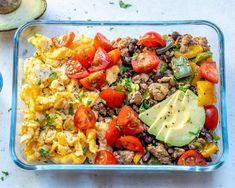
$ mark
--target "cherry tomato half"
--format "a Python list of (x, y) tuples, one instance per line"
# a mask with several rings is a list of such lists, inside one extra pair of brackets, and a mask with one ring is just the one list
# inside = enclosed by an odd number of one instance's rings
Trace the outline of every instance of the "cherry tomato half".
[(182, 165), (197, 166), (197, 165), (200, 166), (204, 166), (206, 165), (206, 161), (205, 159), (198, 151), (194, 150), (189, 150), (187, 151), (181, 155), (177, 163), (178, 165)]
[(119, 61), (121, 57), (121, 53), (119, 49), (115, 49), (111, 51), (108, 53), (108, 54), (111, 60), (109, 66), (107, 67), (112, 67), (114, 65), (118, 64)]
[(101, 164), (99, 165), (104, 164), (102, 165), (107, 164), (116, 164), (118, 163), (114, 155), (110, 152), (105, 150), (100, 150), (102, 151), (97, 152), (95, 159), (95, 164)]
[(138, 54), (137, 58), (136, 59), (132, 59), (132, 66), (134, 71), (138, 73), (148, 73), (154, 71), (156, 68), (157, 70), (158, 65), (160, 62), (160, 60), (156, 54), (150, 51), (148, 51)]
[(109, 65), (111, 60), (109, 56), (105, 51), (105, 50), (100, 47), (99, 47), (96, 52), (93, 60), (91, 64), (91, 66), (88, 70), (90, 71), (88, 72), (97, 72), (97, 71), (106, 69)]
[(118, 127), (117, 120), (117, 118), (114, 119), (110, 122), (108, 127), (106, 131), (106, 140), (108, 144), (108, 145), (113, 146), (115, 146), (117, 139), (121, 137), (122, 135), (122, 133)]
[(209, 130), (215, 130), (217, 128), (218, 122), (218, 112), (217, 108), (213, 105), (209, 105), (204, 107), (205, 108), (206, 118), (205, 122), (204, 127)]
[(207, 61), (203, 63), (200, 67), (201, 74), (203, 78), (207, 79), (209, 81), (214, 83), (218, 83), (218, 73), (217, 71), (215, 62), (209, 61)]
[(143, 154), (144, 153), (144, 149), (142, 145), (140, 140), (137, 137), (133, 136), (124, 136), (120, 138), (120, 140), (122, 144), (122, 146), (128, 150), (133, 151), (137, 151)]
[(123, 106), (118, 115), (118, 123), (122, 126), (128, 124), (132, 118), (134, 118), (138, 117), (138, 114), (130, 107), (126, 105), (124, 106)]
[(84, 105), (80, 105), (77, 110), (74, 116), (74, 123), (75, 127), (81, 130), (86, 130), (90, 128), (94, 128), (95, 127), (96, 119), (95, 113), (94, 113), (90, 107)]
[(70, 78), (80, 79), (88, 76), (89, 74), (87, 70), (81, 65), (79, 61), (69, 60), (66, 65), (67, 66), (65, 71), (66, 75)]
[(102, 48), (107, 52), (111, 51), (113, 48), (111, 42), (102, 34), (98, 32), (95, 36), (94, 41), (94, 45), (97, 50), (100, 46)]
[(148, 32), (140, 38), (137, 44), (140, 45), (142, 45), (148, 47), (152, 47), (159, 46), (164, 47), (166, 46), (166, 42), (165, 41), (159, 33), (155, 32)]
[(56, 48), (65, 47), (69, 47), (72, 43), (75, 37), (75, 36), (74, 32), (67, 32), (66, 35), (53, 37), (52, 40), (52, 41)]
[(125, 88), (121, 86), (117, 86), (113, 88), (108, 88), (103, 90), (100, 94), (99, 97), (106, 101), (107, 105), (111, 108), (117, 108), (121, 106), (126, 97), (125, 92)]
[(89, 76), (86, 77), (80, 80), (80, 82), (83, 86), (85, 88), (88, 90), (100, 89), (104, 84), (106, 79), (106, 75), (105, 72), (101, 71), (97, 71), (99, 72), (90, 73)]
[(91, 62), (92, 62), (96, 51), (94, 47), (92, 46), (90, 47), (88, 47), (80, 50), (72, 57), (70, 58), (73, 60), (78, 60), (85, 69), (86, 67), (86, 69), (90, 67), (91, 66)]

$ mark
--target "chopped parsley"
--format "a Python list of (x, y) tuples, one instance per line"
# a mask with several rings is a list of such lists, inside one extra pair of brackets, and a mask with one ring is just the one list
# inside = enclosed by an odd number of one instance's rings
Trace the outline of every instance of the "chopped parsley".
[(149, 107), (150, 109), (150, 107), (146, 100), (144, 100), (138, 110), (139, 113), (141, 113), (148, 109)]
[(128, 105), (129, 103), (127, 99), (125, 99), (124, 102), (125, 105)]
[(218, 135), (215, 131), (211, 131), (211, 132), (213, 139), (213, 140), (217, 141), (221, 139), (220, 138)]
[(1, 171), (3, 172), (1, 173), (5, 175), (5, 177), (9, 175), (9, 172), (5, 171)]
[(199, 142), (194, 142), (193, 144), (198, 151), (202, 151), (203, 149), (203, 148), (202, 144), (198, 143)]
[(37, 84), (37, 85), (41, 85), (42, 81), (41, 83), (41, 79), (40, 79)]
[(72, 104), (70, 104), (68, 111), (68, 112), (70, 115), (74, 115), (74, 109)]
[[(57, 115), (54, 113), (50, 114), (46, 114), (44, 120), (44, 125), (49, 127), (51, 130), (53, 127), (53, 125), (51, 121), (52, 121), (52, 120), (57, 118)], [(43, 126), (42, 128), (44, 128)]]
[(136, 53), (135, 52), (131, 58), (134, 60), (137, 59), (138, 54)]
[(132, 86), (133, 84), (131, 78), (125, 78), (121, 80), (118, 84), (120, 86), (124, 86), (127, 90), (129, 92), (133, 91), (132, 90)]
[(125, 3), (121, 0), (119, 2), (120, 9), (121, 8), (125, 9), (132, 6), (131, 4), (127, 4)]
[(160, 73), (165, 74), (167, 70), (167, 64), (163, 62), (164, 63), (161, 63), (160, 69)]
[(153, 164), (151, 165), (157, 164), (161, 164), (159, 160), (157, 158), (153, 157), (152, 157), (149, 162), (149, 164)]
[(49, 74), (49, 78), (50, 78), (54, 79), (58, 77), (58, 76), (56, 72), (52, 72)]
[(88, 93), (84, 92), (85, 93), (81, 93), (79, 96), (79, 100), (83, 100), (81, 99), (88, 96)]
[(39, 150), (39, 152), (42, 157), (46, 157), (48, 155), (48, 151), (42, 148)]
[(188, 132), (188, 133), (196, 136), (197, 138), (200, 134), (200, 130), (199, 129), (196, 133), (191, 131)]
[(83, 153), (85, 156), (88, 150), (86, 146), (85, 146), (81, 149), (83, 149)]
[(121, 127), (120, 124), (117, 124), (116, 127), (119, 131), (121, 131)]
[(88, 106), (93, 102), (93, 99), (88, 99), (86, 103), (87, 107)]
[(129, 71), (130, 69), (130, 67), (124, 66), (122, 64), (121, 69), (121, 73), (124, 73)]

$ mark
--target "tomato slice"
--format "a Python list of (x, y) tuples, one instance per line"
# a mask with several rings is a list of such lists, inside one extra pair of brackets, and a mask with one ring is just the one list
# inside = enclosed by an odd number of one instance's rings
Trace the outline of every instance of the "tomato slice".
[(100, 46), (102, 48), (107, 52), (111, 51), (113, 48), (111, 42), (102, 34), (98, 32), (95, 36), (94, 41), (94, 45), (97, 50)]
[(79, 61), (69, 60), (66, 65), (67, 65), (65, 72), (68, 77), (71, 78), (80, 79), (88, 76), (89, 74), (87, 70), (81, 65)]
[(102, 165), (107, 164), (116, 164), (118, 163), (114, 155), (110, 152), (105, 150), (103, 150), (99, 151), (96, 155), (95, 160), (95, 164), (101, 164), (99, 165), (104, 164)]
[(109, 65), (111, 60), (109, 56), (105, 51), (105, 50), (99, 47), (96, 52), (93, 60), (91, 64), (91, 66), (88, 70), (90, 71), (88, 72), (95, 72), (97, 71), (106, 69)]
[(119, 62), (121, 57), (121, 53), (119, 49), (115, 49), (111, 51), (108, 53), (108, 54), (111, 60), (109, 66), (107, 67), (112, 67), (114, 65), (118, 64), (118, 62)]
[(88, 47), (80, 50), (72, 57), (70, 58), (73, 60), (78, 60), (85, 69), (86, 67), (86, 69), (90, 67), (96, 51), (94, 47), (92, 46), (93, 47)]
[(141, 142), (137, 137), (133, 136), (124, 136), (120, 138), (120, 140), (122, 144), (122, 146), (128, 150), (133, 151), (137, 151), (143, 154), (144, 153), (144, 149)]
[(207, 79), (209, 81), (214, 83), (218, 83), (218, 73), (217, 71), (215, 62), (209, 61), (207, 61), (203, 63), (200, 67), (201, 74), (203, 78)]
[(206, 165), (206, 161), (205, 159), (198, 151), (194, 150), (189, 150), (187, 151), (181, 155), (177, 163), (179, 165), (198, 166), (196, 165), (200, 166), (204, 166)]
[(111, 108), (117, 108), (121, 106), (126, 97), (125, 92), (125, 88), (121, 86), (117, 86), (113, 88), (108, 88), (103, 90), (100, 94), (99, 97), (106, 101), (107, 105)]
[(206, 118), (205, 122), (204, 127), (209, 130), (215, 130), (217, 128), (218, 122), (218, 112), (217, 108), (213, 105), (207, 105), (209, 106), (205, 106)]
[(96, 123), (96, 118), (95, 114), (90, 107), (84, 105), (80, 105), (77, 110), (74, 116), (74, 123), (75, 127), (81, 130), (86, 130), (90, 128), (94, 128)]
[(110, 122), (108, 127), (106, 131), (106, 140), (108, 144), (108, 145), (113, 146), (115, 146), (117, 139), (121, 137), (122, 135), (122, 133), (118, 127), (117, 120), (117, 118), (114, 119)]
[(80, 82), (83, 86), (85, 88), (88, 90), (100, 89), (104, 84), (106, 79), (106, 75), (105, 72), (101, 71), (97, 71), (99, 72), (96, 72), (89, 74), (90, 75), (80, 80)]
[(74, 32), (67, 32), (66, 35), (53, 37), (52, 40), (52, 41), (56, 48), (65, 47), (69, 47), (72, 43), (75, 37), (75, 36)]
[(158, 66), (160, 62), (160, 60), (156, 54), (150, 51), (148, 51), (138, 54), (137, 58), (136, 59), (132, 59), (132, 66), (134, 71), (138, 73), (148, 73), (154, 71)]
[(142, 36), (139, 40), (137, 44), (140, 45), (147, 46), (145, 47), (150, 47), (161, 46), (162, 48), (166, 46), (166, 42), (165, 41), (159, 33), (155, 32), (148, 32)]
[(118, 123), (122, 126), (128, 124), (132, 118), (134, 118), (138, 117), (138, 114), (130, 107), (126, 105), (124, 106), (123, 106), (118, 115)]

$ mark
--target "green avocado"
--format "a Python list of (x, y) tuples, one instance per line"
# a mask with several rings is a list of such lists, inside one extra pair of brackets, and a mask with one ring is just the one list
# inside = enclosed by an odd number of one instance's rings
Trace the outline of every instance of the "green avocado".
[(29, 21), (36, 19), (43, 15), (47, 7), (47, 3), (46, 0), (22, 0), (21, 4), (20, 4), (19, 8), (12, 12), (7, 14), (1, 14), (0, 17), (0, 31), (6, 31), (15, 29)]
[[(139, 116), (141, 120), (145, 123), (146, 122), (152, 122), (148, 130), (149, 133), (156, 136), (156, 140), (157, 139), (166, 143), (172, 146), (183, 146), (190, 143), (197, 136), (201, 129), (204, 125), (205, 119), (205, 112), (203, 107), (198, 106), (198, 98), (191, 90), (187, 90), (185, 94), (183, 91), (177, 90), (173, 95), (166, 99), (168, 101), (166, 104), (165, 100), (151, 108), (149, 112), (151, 112), (151, 116), (146, 114), (147, 110)], [(146, 117), (148, 120), (148, 117), (154, 118), (154, 122), (152, 121), (146, 121)], [(160, 105), (160, 109), (155, 107)], [(156, 109), (158, 110), (152, 110), (152, 108)], [(163, 105), (160, 104), (163, 103)]]

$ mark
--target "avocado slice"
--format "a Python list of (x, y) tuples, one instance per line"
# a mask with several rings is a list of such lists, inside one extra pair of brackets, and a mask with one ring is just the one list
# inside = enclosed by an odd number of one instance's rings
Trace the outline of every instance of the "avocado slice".
[(172, 95), (166, 99), (159, 103), (155, 105), (149, 109), (140, 114), (139, 113), (139, 117), (147, 126), (151, 126), (155, 121), (159, 116), (160, 118), (159, 114), (163, 111), (166, 111), (167, 109), (163, 107), (166, 106), (173, 101), (174, 101), (177, 96), (181, 91), (178, 91), (176, 92)]
[[(150, 112), (153, 113), (151, 117), (155, 117), (155, 120), (149, 128), (148, 131), (150, 134), (155, 135), (157, 139), (166, 143), (173, 146), (183, 146), (191, 142), (197, 135), (200, 131), (204, 125), (205, 119), (205, 112), (203, 107), (198, 106), (198, 98), (191, 90), (187, 90), (186, 93), (178, 90), (174, 95), (168, 98), (171, 98), (167, 104), (161, 105), (161, 108), (164, 108), (164, 110), (161, 109), (157, 111)], [(142, 119), (143, 115), (139, 118)], [(163, 103), (164, 101), (160, 102)]]
[(19, 8), (12, 12), (11, 13), (5, 14), (0, 15), (0, 31), (6, 31), (15, 29), (29, 21), (36, 19), (43, 15), (47, 7), (47, 5), (46, 0), (22, 0), (21, 4), (20, 4)]

